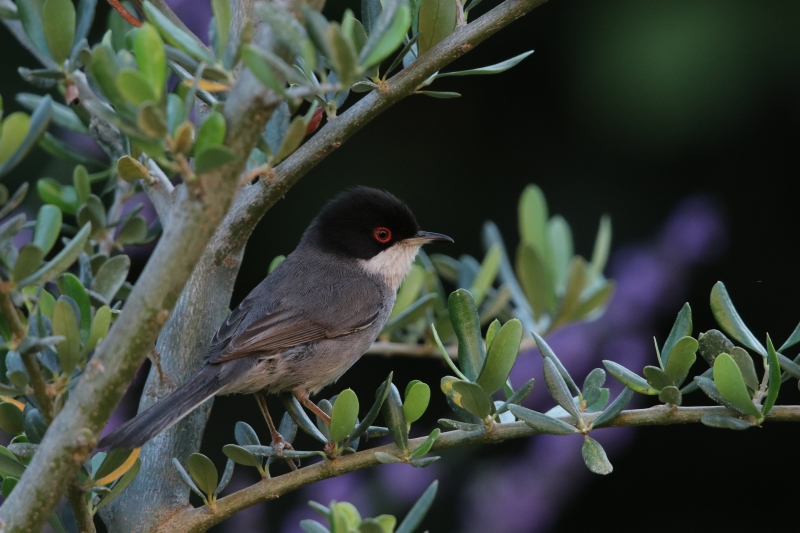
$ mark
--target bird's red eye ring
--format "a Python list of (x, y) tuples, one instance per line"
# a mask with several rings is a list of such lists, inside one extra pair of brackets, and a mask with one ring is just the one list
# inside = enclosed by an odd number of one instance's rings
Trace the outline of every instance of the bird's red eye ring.
[(384, 227), (378, 227), (373, 230), (373, 236), (376, 241), (382, 244), (384, 244), (390, 241), (392, 237), (392, 233), (388, 228)]

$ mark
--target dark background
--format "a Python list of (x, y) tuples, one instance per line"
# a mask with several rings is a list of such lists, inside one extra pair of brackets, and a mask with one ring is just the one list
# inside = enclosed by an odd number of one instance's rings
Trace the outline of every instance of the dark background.
[[(409, 203), (424, 229), (447, 233), (457, 244), (428, 251), (482, 256), (479, 235), (484, 219), (496, 220), (508, 242), (516, 242), (516, 202), (525, 184), (536, 183), (544, 190), (552, 212), (563, 214), (573, 228), (578, 253), (589, 255), (600, 215), (609, 212), (614, 222), (614, 248), (650, 239), (680, 200), (699, 193), (713, 198), (724, 212), (729, 235), (725, 256), (695, 271), (687, 290), (698, 332), (715, 326), (707, 305), (712, 283), (722, 279), (749, 326), (760, 338), (768, 331), (780, 344), (800, 320), (797, 241), (798, 127), (800, 123), (800, 3), (780, 1), (719, 1), (553, 0), (504, 30), (450, 67), (461, 69), (489, 65), (534, 48), (535, 53), (511, 71), (496, 76), (451, 78), (435, 82), (429, 89), (461, 91), (461, 99), (443, 101), (414, 95), (383, 114), (305, 177), (265, 217), (250, 242), (232, 302), (237, 304), (264, 276), (271, 257), (290, 252), (307, 224), (327, 198), (357, 183), (389, 189)], [(725, 432), (700, 426), (639, 429), (634, 447), (616, 461), (612, 476), (595, 476), (575, 492), (554, 530), (574, 530), (599, 521), (664, 532), (681, 526), (741, 529), (794, 523), (795, 490), (790, 489), (800, 470), (793, 456), (800, 433), (797, 425), (771, 425), (743, 432)], [(400, 383), (416, 378), (435, 384), (444, 372), (441, 362), (365, 358), (335, 388), (352, 387), (364, 398), (391, 369)], [(261, 430), (258, 412), (250, 398), (221, 398), (217, 403), (203, 450), (219, 460), (221, 445), (231, 441), (233, 421), (244, 418)], [(0, 29), (0, 77), (6, 115), (15, 109), (13, 93), (34, 90), (20, 81), (15, 67), (36, 64)], [(66, 177), (72, 169), (37, 152), (4, 181), (7, 185), (45, 175)], [(455, 531), (453, 516), (460, 511), (444, 492), (426, 525), (433, 531)], [(511, 442), (485, 450), (489, 456), (513, 454), (522, 444)], [(778, 403), (800, 402), (794, 380)], [(345, 4), (332, 0), (325, 13), (338, 20)], [(667, 316), (652, 334), (664, 339), (673, 320)], [(278, 526), (283, 506), (271, 503), (269, 523)], [(445, 416), (445, 408), (434, 403), (431, 419)], [(485, 0), (479, 11), (492, 7), (494, 0)]]

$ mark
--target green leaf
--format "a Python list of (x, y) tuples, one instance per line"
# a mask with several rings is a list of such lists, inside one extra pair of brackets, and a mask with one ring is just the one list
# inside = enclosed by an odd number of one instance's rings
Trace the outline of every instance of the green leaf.
[(782, 352), (800, 342), (800, 323), (795, 329), (789, 337), (780, 348), (778, 351)]
[(137, 118), (137, 126), (143, 133), (152, 138), (162, 138), (166, 136), (168, 132), (168, 127), (164, 115), (159, 106), (152, 102), (146, 102), (140, 106)]
[(0, 209), (0, 220), (4, 220), (25, 198), (29, 187), (27, 182), (23, 182), (11, 197), (5, 203)]
[(242, 48), (241, 54), (242, 60), (247, 67), (252, 73), (261, 83), (270, 88), (279, 94), (285, 93), (285, 89), (283, 83), (279, 82), (272, 68), (265, 59), (261, 51), (255, 48), (247, 46)]
[(305, 137), (306, 125), (303, 117), (298, 116), (292, 121), (275, 156), (275, 161), (278, 162), (283, 160), (293, 153), (300, 145)]
[(608, 257), (612, 238), (611, 220), (608, 215), (602, 215), (594, 246), (589, 272), (590, 280), (603, 273)]
[(100, 341), (106, 337), (111, 323), (111, 310), (106, 304), (98, 309), (92, 322), (88, 338), (81, 353), (85, 355), (95, 348)]
[(111, 258), (104, 263), (97, 272), (92, 283), (91, 289), (105, 298), (109, 302), (112, 300), (124, 283), (130, 269), (130, 258), (126, 255), (119, 255)]
[(399, 458), (393, 455), (383, 452), (374, 452), (374, 455), (379, 462), (383, 464), (393, 464), (401, 461)]
[(405, 417), (402, 402), (398, 390), (394, 384), (390, 384), (389, 390), (385, 401), (382, 407), (382, 412), (388, 428), (395, 442), (405, 456), (408, 454), (408, 441), (407, 424)]
[(599, 398), (601, 394), (601, 389), (606, 379), (606, 373), (602, 369), (596, 368), (591, 371), (586, 377), (583, 386), (582, 395), (587, 407), (593, 405)]
[(431, 506), (436, 494), (438, 487), (438, 481), (434, 481), (424, 492), (411, 509), (394, 533), (413, 533), (422, 521)]
[(543, 362), (545, 383), (551, 395), (561, 407), (577, 420), (581, 420), (582, 417), (573, 400), (567, 385), (552, 359), (545, 357)]
[(712, 414), (702, 416), (701, 421), (702, 423), (707, 426), (716, 428), (738, 430), (744, 430), (752, 427), (752, 424), (744, 420), (724, 415)]
[(456, 92), (439, 91), (419, 90), (415, 93), (439, 99), (450, 99), (457, 98), (461, 96), (461, 94)]
[(116, 61), (116, 57), (110, 46), (102, 45), (95, 46), (92, 52), (92, 60), (89, 68), (92, 77), (101, 89), (103, 94), (113, 103), (117, 104), (123, 102), (123, 98), (117, 86), (117, 79), (120, 68)]
[(81, 342), (86, 342), (89, 336), (91, 320), (91, 305), (89, 295), (78, 278), (70, 273), (65, 273), (62, 278), (59, 278), (59, 287), (63, 287), (62, 293), (73, 299), (77, 304), (80, 314), (80, 326), (81, 334), (80, 336)]
[(280, 395), (281, 399), (286, 410), (301, 429), (315, 439), (327, 445), (328, 440), (311, 421), (295, 397), (292, 393), (285, 393)]
[(738, 347), (734, 347), (729, 354), (739, 368), (745, 383), (752, 391), (758, 391), (760, 383), (756, 374), (755, 368), (752, 357), (750, 355), (746, 350)]
[(602, 475), (606, 475), (612, 472), (613, 468), (603, 448), (597, 441), (586, 435), (582, 449), (582, 455), (586, 465), (594, 473)]
[[(565, 293), (558, 311), (557, 316), (551, 329), (555, 329), (556, 326), (564, 325), (570, 321), (575, 320), (581, 305), (581, 296), (587, 284), (588, 280), (587, 264), (582, 257), (576, 256), (571, 261), (566, 283)], [(604, 295), (603, 299), (607, 299), (610, 295), (606, 296)]]
[(205, 494), (199, 489), (190, 475), (186, 471), (180, 463), (177, 458), (173, 458), (172, 463), (175, 468), (178, 472), (182, 480), (186, 483), (189, 488), (199, 496), (204, 499), (206, 498)]
[(439, 419), (438, 423), (444, 427), (450, 429), (454, 429), (464, 431), (484, 431), (487, 427), (483, 424), (475, 424), (463, 422), (455, 420), (447, 419)]
[(64, 374), (69, 375), (81, 359), (80, 342), (80, 332), (77, 319), (72, 306), (64, 297), (58, 299), (55, 308), (52, 323), (54, 334), (62, 336), (66, 339), (57, 345), (58, 359)]
[(148, 101), (157, 103), (158, 99), (149, 81), (141, 72), (131, 69), (122, 69), (119, 73), (116, 79), (117, 88), (121, 95), (129, 102), (136, 106)]
[(309, 73), (316, 67), (316, 53), (305, 29), (291, 13), (272, 3), (261, 2), (256, 4), (255, 10), (259, 17), (266, 22), (279, 39), (293, 51), (304, 62), (305, 68)]
[[(12, 279), (17, 280), (23, 279), (29, 276), (40, 267), (45, 253), (35, 244), (30, 243), (24, 245), (19, 251), (18, 257), (12, 273)], [(19, 283), (20, 288), (25, 286)]]
[(497, 410), (498, 415), (508, 411), (510, 405), (514, 404), (519, 405), (532, 391), (534, 386), (535, 380), (532, 378), (525, 383), (508, 398)]
[(678, 314), (668, 337), (661, 350), (662, 359), (662, 363), (665, 367), (668, 362), (670, 353), (677, 342), (684, 337), (691, 336), (693, 327), (691, 309), (688, 303), (686, 303)]
[(2, 163), (11, 157), (13, 154), (21, 145), (30, 127), (30, 117), (26, 114), (22, 112), (16, 112), (7, 116), (3, 122), (0, 131), (0, 163)]
[(34, 234), (33, 243), (41, 249), (45, 255), (51, 250), (55, 243), (61, 230), (62, 220), (62, 215), (61, 210), (52, 205), (43, 205), (40, 209), (37, 217)]
[(521, 242), (517, 249), (516, 264), (517, 277), (524, 293), (531, 306), (535, 320), (539, 320), (546, 312), (550, 313), (554, 312), (556, 301), (555, 286), (550, 277), (549, 270), (542, 257), (530, 243)]
[(31, 443), (40, 444), (47, 430), (47, 424), (45, 421), (43, 416), (38, 409), (26, 409), (24, 416), (24, 424), (26, 436)]
[(343, 443), (342, 447), (346, 447), (356, 439), (369, 430), (370, 426), (377, 417), (389, 393), (389, 386), (392, 381), (393, 373), (390, 373), (386, 380), (383, 382), (376, 392), (376, 398), (374, 403), (367, 414), (360, 422), (356, 428), (352, 431), (347, 439)]
[(470, 292), (473, 296), (476, 306), (480, 306), (497, 276), (501, 254), (500, 246), (495, 243), (489, 250), (483, 260), (481, 267), (470, 288)]
[[(73, 110), (69, 107), (56, 102), (52, 102), (52, 120), (55, 124), (79, 133), (89, 134), (88, 129)], [(31, 93), (18, 93), (15, 98), (19, 104), (31, 111), (35, 110), (45, 97), (43, 96)]]
[(485, 349), (481, 335), (478, 313), (471, 294), (467, 290), (459, 289), (450, 294), (448, 301), (449, 316), (458, 340), (458, 359), (461, 370), (470, 381), (475, 381), (486, 357)]
[[(52, 114), (52, 99), (48, 94), (42, 100), (31, 116), (29, 122), (29, 127), (25, 129), (24, 137), (21, 143), (17, 144), (17, 136), (21, 133), (15, 129), (19, 126), (20, 119), (15, 119), (10, 126), (6, 124), (16, 113), (12, 114), (3, 121), (3, 132), (0, 138), (0, 176), (5, 175), (21, 161), (33, 147), (44, 133), (49, 125)], [(10, 144), (6, 146), (6, 134), (11, 138)], [(10, 153), (7, 152), (12, 145), (16, 145)], [(11, 133), (12, 127), (15, 133)]]
[(203, 454), (198, 453), (194, 453), (189, 456), (187, 463), (189, 472), (199, 488), (207, 495), (212, 495), (217, 487), (218, 479), (218, 474), (216, 468), (211, 460)]
[(0, 446), (0, 476), (4, 478), (11, 476), (17, 478), (21, 477), (25, 470), (25, 466), (20, 463), (6, 448)]
[(357, 396), (352, 390), (348, 388), (341, 392), (337, 397), (334, 403), (331, 417), (330, 432), (332, 441), (337, 443), (344, 440), (353, 430), (356, 425), (359, 409), (359, 404)]
[(678, 388), (674, 386), (667, 386), (660, 391), (659, 396), (659, 400), (663, 403), (678, 406), (680, 406), (682, 402), (682, 395)]
[(501, 73), (515, 66), (534, 52), (531, 50), (499, 63), (489, 66), (473, 69), (461, 71), (457, 71), (438, 74), (436, 79), (455, 76), (484, 75), (488, 75)]
[(116, 498), (135, 478), (141, 467), (141, 460), (137, 458), (133, 465), (112, 487), (110, 492), (100, 500), (100, 502), (94, 507), (97, 509)]
[(5, 477), (2, 482), (2, 494), (4, 499), (7, 499), (11, 492), (18, 482), (18, 479), (13, 477)]
[(231, 19), (231, 10), (229, 0), (212, 0), (211, 5), (216, 25), (217, 39), (218, 44), (217, 51), (217, 57), (221, 59), (227, 46), (229, 38)]
[(91, 180), (85, 167), (77, 164), (73, 171), (73, 183), (77, 199), (79, 204), (87, 202), (88, 198), (91, 194)]
[(209, 51), (196, 40), (173, 23), (150, 2), (144, 1), (144, 11), (148, 21), (156, 27), (166, 42), (186, 52), (198, 60), (211, 64), (215, 64), (215, 57), (209, 53)]
[(38, 193), (42, 200), (46, 203), (55, 205), (61, 209), (64, 214), (75, 215), (79, 205), (76, 192), (73, 187), (63, 186), (59, 183), (51, 178), (40, 178), (36, 184)]
[(532, 332), (535, 341), (543, 357), (551, 359), (566, 383), (575, 395), (580, 395), (581, 392), (568, 372), (552, 349), (541, 336), (534, 332)]
[(564, 290), (571, 260), (574, 252), (572, 234), (569, 225), (564, 218), (559, 215), (555, 215), (548, 220), (547, 229), (547, 241), (551, 252), (554, 278), (554, 284), (556, 288), (556, 292), (560, 292)]
[(593, 314), (597, 315), (596, 311), (602, 308), (610, 299), (614, 292), (615, 286), (614, 281), (605, 281), (592, 293), (587, 297), (583, 298), (575, 309), (570, 319), (573, 321), (586, 318)]
[(334, 23), (330, 23), (327, 28), (327, 40), (331, 46), (331, 58), (334, 72), (337, 74), (343, 85), (348, 86), (354, 81), (358, 71), (358, 66), (356, 52), (353, 46), (343, 33), (340, 26)]
[(447, 0), (422, 0), (419, 8), (418, 29), (420, 36), (418, 42), (418, 55), (421, 56), (447, 37), (455, 30), (458, 13), (458, 8), (455, 2)]
[(142, 163), (128, 155), (124, 155), (117, 162), (117, 171), (122, 179), (129, 182), (139, 179), (150, 180), (150, 176), (148, 170)]
[(661, 353), (665, 360), (665, 367), (664, 371), (675, 386), (680, 387), (684, 381), (696, 359), (696, 353), (698, 349), (698, 341), (691, 337), (685, 336), (676, 341), (668, 354)]
[(518, 419), (523, 421), (530, 427), (540, 433), (558, 435), (571, 435), (580, 431), (573, 426), (555, 418), (546, 415), (517, 405), (510, 405), (509, 409)]
[(776, 350), (768, 334), (767, 336), (768, 362), (768, 370), (769, 376), (767, 396), (762, 407), (762, 415), (766, 416), (774, 406), (778, 396), (781, 382), (781, 370)]
[(430, 400), (430, 388), (426, 383), (418, 382), (406, 390), (405, 399), (403, 406), (404, 414), (407, 424), (411, 424), (419, 419), (423, 415), (427, 408)]
[(229, 444), (223, 447), (223, 451), (224, 455), (236, 463), (245, 466), (260, 468), (262, 467), (262, 460), (258, 458), (250, 452), (237, 445)]
[(363, 68), (367, 68), (377, 65), (397, 48), (402, 42), (411, 24), (411, 14), (407, 0), (385, 0), (380, 14), (368, 30), (369, 37), (360, 52), (359, 61)]
[(630, 402), (634, 394), (634, 390), (628, 387), (625, 387), (614, 401), (592, 422), (591, 427), (600, 427), (616, 418), (627, 406)]
[(409, 325), (414, 324), (424, 317), (428, 315), (428, 311), (432, 310), (440, 300), (438, 294), (432, 293), (428, 293), (414, 302), (392, 318), (389, 319), (383, 329), (384, 332), (390, 332), (397, 329), (403, 328)]
[(703, 392), (711, 399), (717, 403), (723, 405), (728, 408), (744, 415), (748, 414), (746, 410), (733, 403), (721, 394), (712, 380), (704, 376), (697, 376), (694, 381)]
[(390, 321), (405, 310), (416, 301), (425, 281), (425, 270), (418, 265), (412, 265), (411, 269), (398, 290), (393, 309), (389, 317)]
[(657, 367), (651, 366), (647, 366), (643, 368), (643, 373), (648, 383), (655, 389), (659, 391), (667, 387), (675, 385), (669, 377), (664, 371)]
[(199, 153), (195, 160), (195, 172), (199, 175), (205, 174), (215, 169), (232, 162), (238, 159), (238, 156), (231, 150), (225, 146), (212, 146)]
[(25, 32), (38, 49), (42, 51), (47, 57), (52, 57), (45, 34), (44, 25), (42, 15), (42, 2), (35, 0), (17, 0), (16, 3), (19, 17)]
[(481, 419), (485, 419), (490, 414), (493, 405), (491, 397), (478, 384), (467, 381), (456, 380), (452, 385), (452, 389), (459, 395), (453, 399), (456, 403), (473, 415)]
[(716, 357), (721, 353), (729, 353), (733, 350), (734, 345), (724, 334), (717, 330), (710, 330), (698, 336), (698, 351), (710, 366), (712, 366)]
[(199, 128), (197, 134), (197, 138), (195, 144), (195, 154), (200, 154), (208, 148), (213, 147), (221, 146), (225, 140), (226, 132), (226, 123), (224, 117), (220, 112), (214, 111), (208, 115), (206, 119)]
[(760, 412), (753, 403), (748, 392), (740, 370), (730, 355), (722, 353), (716, 359), (714, 365), (714, 383), (717, 389), (722, 396), (758, 420), (761, 416)]
[(531, 184), (527, 186), (520, 197), (518, 209), (518, 219), (521, 241), (532, 246), (545, 261), (549, 255), (549, 247), (547, 237), (548, 208), (544, 195), (539, 187)]
[(492, 394), (503, 387), (516, 360), (522, 338), (523, 330), (521, 322), (515, 318), (505, 323), (494, 339), (487, 355), (482, 369), (476, 382), (488, 393)]
[(435, 428), (422, 444), (415, 449), (411, 454), (411, 458), (418, 458), (423, 456), (427, 454), (430, 450), (433, 445), (440, 434), (440, 430), (437, 428)]
[(115, 449), (108, 452), (104, 457), (102, 462), (95, 472), (93, 472), (92, 477), (93, 480), (101, 480), (113, 473), (127, 461), (133, 452), (133, 450)]
[(746, 326), (736, 310), (724, 285), (722, 282), (717, 282), (712, 289), (711, 296), (711, 308), (717, 323), (721, 326), (723, 330), (740, 343), (765, 357), (767, 354), (766, 350)]
[(425, 468), (429, 466), (434, 462), (441, 458), (438, 456), (431, 456), (433, 457), (421, 458), (414, 458), (409, 460), (408, 463), (412, 466), (418, 468)]
[(116, 241), (121, 244), (142, 244), (147, 238), (148, 227), (146, 219), (141, 216), (137, 215), (130, 218), (121, 229), (116, 238)]
[(45, 0), (42, 9), (43, 26), (49, 50), (56, 63), (61, 66), (70, 55), (75, 36), (75, 25), (76, 13), (75, 8), (71, 0)]
[(9, 402), (2, 402), (0, 405), (0, 429), (8, 435), (15, 436), (23, 433), (24, 429), (23, 421), (24, 419), (22, 411), (14, 404)]
[(659, 391), (652, 387), (642, 378), (633, 372), (622, 366), (612, 361), (607, 360), (603, 360), (603, 363), (609, 373), (623, 384), (637, 392), (649, 395), (657, 395)]
[(96, 0), (79, 0), (77, 8), (77, 18), (74, 41), (72, 50), (72, 54), (80, 47), (81, 41), (87, 37), (94, 17), (96, 6)]

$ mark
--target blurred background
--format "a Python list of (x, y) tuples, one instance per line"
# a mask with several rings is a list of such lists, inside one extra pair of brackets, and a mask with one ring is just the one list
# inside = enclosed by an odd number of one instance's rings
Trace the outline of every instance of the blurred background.
[[(515, 68), (497, 76), (439, 79), (429, 89), (461, 92), (459, 100), (410, 97), (376, 119), (311, 172), (267, 214), (250, 241), (231, 304), (236, 305), (264, 276), (272, 257), (291, 252), (307, 224), (327, 199), (346, 188), (361, 184), (388, 189), (409, 203), (423, 228), (451, 235), (457, 244), (431, 246), (428, 252), (482, 256), (481, 224), (489, 218), (498, 224), (509, 246), (518, 243), (516, 205), (525, 184), (536, 183), (544, 190), (552, 213), (563, 214), (573, 229), (577, 254), (590, 255), (600, 215), (611, 214), (615, 236), (607, 276), (616, 279), (619, 288), (604, 318), (560, 331), (550, 340), (579, 383), (603, 359), (612, 359), (636, 370), (654, 362), (653, 335), (662, 343), (684, 301), (693, 305), (695, 333), (716, 327), (707, 305), (712, 283), (722, 279), (751, 330), (762, 339), (767, 332), (781, 344), (800, 321), (800, 285), (797, 273), (797, 181), (800, 174), (800, 2), (709, 0), (552, 0), (482, 44), (450, 68), (463, 69), (493, 64), (531, 49), (536, 52)], [(616, 469), (607, 477), (591, 474), (580, 459), (580, 438), (544, 437), (451, 451), (427, 470), (393, 464), (327, 481), (236, 515), (214, 531), (297, 532), (299, 520), (313, 515), (305, 502), (352, 501), (365, 517), (386, 513), (402, 516), (433, 478), (441, 479), (440, 492), (424, 527), (439, 532), (520, 532), (571, 531), (590, 523), (620, 521), (653, 531), (670, 531), (677, 527), (743, 529), (791, 522), (796, 496), (785, 487), (800, 474), (800, 465), (791, 458), (800, 434), (800, 426), (773, 424), (743, 432), (721, 431), (702, 426), (604, 430), (598, 434)], [(392, 369), (400, 389), (411, 379), (423, 379), (436, 391), (447, 367), (438, 359), (365, 357), (322, 397), (349, 386), (366, 399)], [(222, 445), (233, 442), (233, 423), (242, 419), (267, 434), (255, 402), (248, 396), (217, 399), (202, 451), (223, 467)], [(0, 84), (6, 113), (19, 109), (12, 95), (35, 90), (20, 79), (15, 68), (37, 64), (4, 30), (0, 30)], [(38, 150), (3, 181), (12, 191), (18, 182), (46, 176), (67, 180), (73, 168)], [(176, 10), (204, 39), (210, 10), (207, 0), (175, 0)], [(542, 372), (538, 351), (521, 355), (512, 377), (516, 385)], [(426, 435), (449, 410), (436, 392), (431, 407), (412, 434)], [(552, 405), (539, 378), (527, 405), (546, 411)], [(346, 6), (358, 12), (358, 1), (328, 0), (326, 15), (337, 20)], [(257, 481), (256, 473), (239, 468), (228, 492)], [(800, 403), (795, 380), (781, 392), (779, 403)], [(119, 418), (135, 412), (135, 386)], [(496, 4), (486, 0), (472, 13), (475, 18)], [(685, 398), (688, 404), (707, 403), (697, 392)], [(638, 407), (649, 406), (651, 399), (637, 396)], [(104, 20), (109, 6), (102, 4), (99, 17)], [(147, 256), (140, 254), (135, 276)]]

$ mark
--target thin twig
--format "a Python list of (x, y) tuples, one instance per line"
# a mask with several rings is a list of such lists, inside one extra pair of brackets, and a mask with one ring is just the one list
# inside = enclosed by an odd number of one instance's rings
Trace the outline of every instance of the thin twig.
[[(39, 404), (40, 411), (48, 425), (53, 421), (53, 408), (52, 401), (47, 391), (47, 386), (34, 353), (29, 352), (20, 354), (36, 399)], [(18, 314), (6, 286), (2, 286), (0, 290), (0, 309), (8, 322), (10, 326), (14, 342), (18, 344), (27, 338), (27, 331)]]
[[(374, 453), (381, 452), (396, 456), (402, 455), (394, 443), (379, 447), (365, 450), (330, 461), (324, 460), (315, 464), (277, 477), (265, 479), (233, 494), (217, 500), (215, 508), (201, 507), (179, 511), (152, 533), (164, 533), (175, 531), (190, 533), (201, 533), (239, 511), (267, 500), (274, 499), (312, 483), (381, 464)], [(667, 425), (699, 423), (703, 416), (710, 414), (737, 416), (735, 412), (723, 407), (669, 407), (661, 405), (647, 409), (624, 411), (604, 427)], [(497, 424), (489, 429), (480, 429), (468, 432), (455, 430), (442, 433), (431, 448), (432, 452), (474, 444), (496, 444), (510, 439), (530, 437), (540, 433), (523, 422)], [(775, 406), (765, 419), (771, 422), (800, 422), (800, 406)], [(413, 450), (422, 444), (426, 437), (409, 440), (409, 449)], [(589, 423), (601, 413), (585, 414), (585, 423)], [(566, 416), (559, 419), (572, 424), (573, 418)]]
[(78, 527), (79, 533), (96, 533), (93, 517), (89, 511), (84, 492), (76, 477), (69, 487), (67, 492), (67, 496), (74, 513)]

